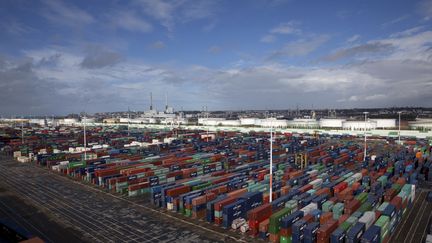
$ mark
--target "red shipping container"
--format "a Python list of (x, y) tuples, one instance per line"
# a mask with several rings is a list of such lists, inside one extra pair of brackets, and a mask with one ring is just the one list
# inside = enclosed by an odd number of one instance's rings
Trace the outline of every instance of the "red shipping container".
[(228, 198), (229, 197), (233, 196), (234, 197), (238, 197), (243, 194), (247, 192), (247, 188), (242, 188), (244, 189), (240, 189), (227, 193)]
[(176, 188), (170, 189), (166, 191), (166, 195), (168, 196), (175, 197), (179, 195), (190, 191), (190, 186), (188, 186), (184, 185), (186, 186), (181, 186)]
[(338, 201), (337, 197), (332, 197), (328, 200), (335, 203), (337, 203), (339, 200)]
[(351, 216), (347, 214), (343, 214), (343, 215), (339, 217), (338, 221), (338, 225), (340, 225), (347, 220), (347, 219)]
[(270, 234), (269, 237), (269, 241), (273, 243), (279, 243), (280, 241), (280, 235), (278, 234)]
[(330, 219), (326, 224), (321, 226), (318, 230), (317, 235), (317, 243), (328, 243), (331, 234), (338, 226), (338, 221), (336, 220)]
[(270, 217), (272, 213), (272, 208), (271, 204), (264, 204), (260, 206), (249, 211), (248, 214), (248, 219), (251, 220), (255, 220), (261, 222)]
[(320, 225), (322, 225), (326, 224), (329, 220), (333, 218), (333, 216), (332, 212), (327, 212), (323, 213), (320, 217)]
[(333, 188), (335, 189), (333, 189), (335, 194), (336, 194), (344, 190), (348, 187), (348, 183), (346, 182), (342, 182), (338, 184)]
[(317, 191), (316, 194), (316, 195), (320, 196), (321, 195), (327, 195), (332, 196), (330, 195), (331, 193), (330, 188), (326, 187), (327, 188), (323, 188)]
[(314, 221), (314, 217), (310, 214), (306, 214), (302, 219), (309, 223), (312, 223)]
[(234, 202), (237, 201), (237, 197), (228, 197), (230, 198), (226, 198), (214, 204), (214, 207), (215, 211), (222, 211), (223, 207), (224, 206)]
[(351, 215), (353, 213), (358, 209), (361, 205), (360, 201), (359, 201), (355, 199), (353, 201), (352, 199), (349, 203), (345, 204), (344, 213), (347, 214)]
[(393, 189), (390, 189), (386, 191), (384, 195), (384, 200), (388, 202), (389, 202), (397, 195), (397, 191)]
[(396, 182), (396, 184), (398, 184), (402, 186), (405, 185), (406, 181), (407, 180), (403, 177), (400, 177)]
[(308, 184), (304, 186), (300, 188), (299, 187), (299, 191), (301, 191), (303, 193), (308, 191), (314, 188), (313, 187), (313, 186), (309, 184)]
[(397, 210), (400, 210), (402, 207), (402, 198), (398, 196), (396, 196), (390, 201), (390, 205), (391, 204), (397, 208)]

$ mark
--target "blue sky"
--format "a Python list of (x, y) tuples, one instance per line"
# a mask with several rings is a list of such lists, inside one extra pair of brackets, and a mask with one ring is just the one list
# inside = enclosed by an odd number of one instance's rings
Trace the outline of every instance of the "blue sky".
[(296, 107), (311, 108), (389, 107), (394, 106), (431, 106), (432, 100), (432, 1), (335, 1), (261, 0), (247, 1), (195, 0), (77, 1), (19, 1), (5, 0), (0, 3), (0, 95), (0, 115), (27, 114), (61, 114), (84, 111), (92, 112), (126, 110), (128, 106), (135, 110), (147, 110), (149, 93), (153, 92), (157, 108), (162, 108), (166, 92), (171, 105), (178, 109), (199, 109), (206, 105), (211, 109), (287, 109)]

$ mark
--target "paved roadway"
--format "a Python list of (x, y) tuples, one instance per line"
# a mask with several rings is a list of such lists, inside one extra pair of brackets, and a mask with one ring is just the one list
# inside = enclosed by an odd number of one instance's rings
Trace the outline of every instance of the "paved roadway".
[(58, 242), (73, 243), (83, 241), (83, 238), (80, 238), (80, 233), (70, 228), (57, 223), (49, 218), (41, 211), (17, 197), (14, 193), (9, 191), (0, 184), (0, 218), (13, 223), (17, 225), (26, 232), (26, 236), (32, 237), (34, 236), (38, 236), (48, 243)]
[(431, 188), (430, 185), (425, 185), (418, 189), (416, 197), (412, 206), (403, 217), (401, 221), (397, 227), (389, 242), (402, 243), (418, 243), (425, 242), (427, 231), (432, 218), (432, 203), (427, 201), (426, 197)]
[(94, 242), (219, 242), (246, 241), (240, 234), (231, 232), (226, 233), (217, 227), (203, 222), (193, 223), (189, 220), (179, 219), (173, 214), (165, 213), (134, 201), (106, 193), (96, 188), (91, 187), (30, 164), (20, 164), (12, 160), (0, 159), (0, 185), (15, 193), (25, 201), (32, 204), (59, 223), (68, 226), (81, 233), (84, 240)]

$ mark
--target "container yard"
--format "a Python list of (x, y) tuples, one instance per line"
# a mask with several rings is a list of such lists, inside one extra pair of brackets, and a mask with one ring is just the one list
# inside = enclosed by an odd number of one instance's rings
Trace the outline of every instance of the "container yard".
[[(76, 230), (88, 229), (86, 236), (90, 241), (145, 241), (144, 235), (158, 241), (173, 240), (184, 232), (184, 242), (198, 242), (233, 241), (256, 242), (425, 242), (431, 217), (432, 204), (426, 200), (430, 180), (431, 150), (430, 140), (422, 139), (403, 140), (401, 145), (387, 137), (369, 137), (365, 147), (364, 138), (346, 135), (325, 135), (275, 132), (271, 141), (269, 132), (256, 132), (242, 133), (233, 131), (171, 130), (141, 129), (128, 130), (123, 127), (96, 126), (88, 128), (85, 136), (81, 127), (38, 127), (24, 127), (24, 134), (18, 128), (2, 127), (0, 145), (3, 155), (0, 175), (8, 179), (5, 184), (28, 199), (56, 214), (64, 216), (78, 226)], [(146, 224), (153, 225), (154, 230), (142, 229)], [(162, 227), (156, 226), (160, 217)], [(168, 234), (162, 234), (165, 226)], [(98, 230), (104, 233), (94, 235)]]

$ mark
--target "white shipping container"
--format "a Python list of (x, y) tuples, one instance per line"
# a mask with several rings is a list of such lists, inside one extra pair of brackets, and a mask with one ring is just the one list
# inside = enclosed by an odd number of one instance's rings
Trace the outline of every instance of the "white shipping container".
[(321, 186), (323, 182), (323, 180), (321, 179), (317, 179), (313, 181), (309, 183), (309, 184), (313, 186), (314, 190), (315, 189)]
[(26, 163), (30, 162), (29, 158), (25, 156), (21, 156), (17, 158), (18, 161), (22, 163)]
[(313, 176), (318, 174), (318, 170), (313, 170), (311, 171), (305, 172), (311, 176)]
[(173, 203), (167, 203), (167, 209), (171, 211), (175, 208), (173, 208)]
[(361, 180), (362, 178), (362, 174), (361, 173), (357, 173), (352, 176), (352, 178), (357, 182)]
[(415, 199), (415, 191), (416, 187), (413, 183), (411, 186), (411, 199), (413, 203)]
[(249, 224), (246, 223), (244, 224), (240, 227), (240, 231), (243, 233), (246, 233), (249, 229)]
[(301, 209), (300, 210), (304, 212), (304, 215), (309, 214), (314, 210), (318, 209), (317, 204), (315, 203), (310, 203), (310, 204), (306, 206)]
[(244, 224), (246, 223), (246, 220), (242, 218), (238, 218), (234, 220), (233, 221), (231, 227), (235, 230), (239, 228)]
[(16, 158), (17, 158), (21, 156), (21, 151), (16, 151), (13, 153), (13, 157)]
[(368, 212), (365, 212), (363, 216), (359, 219), (359, 223), (360, 222), (365, 224), (366, 230), (375, 222), (375, 212), (370, 211), (366, 211)]

